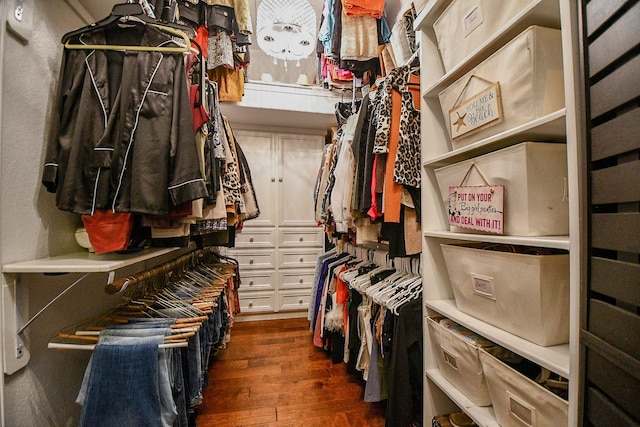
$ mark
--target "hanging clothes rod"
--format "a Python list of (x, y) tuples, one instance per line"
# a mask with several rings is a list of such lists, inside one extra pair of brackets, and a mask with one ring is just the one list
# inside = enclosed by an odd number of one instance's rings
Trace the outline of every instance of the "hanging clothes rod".
[[(48, 342), (48, 348), (53, 349), (61, 349), (84, 350), (88, 350), (93, 351), (97, 344), (66, 344), (62, 343)], [(177, 343), (158, 344), (158, 348), (169, 348), (184, 347), (188, 347), (188, 342), (181, 342)]]
[(363, 247), (368, 249), (379, 250), (383, 250), (388, 251), (389, 249), (389, 244), (387, 243), (375, 242), (364, 242), (357, 245), (359, 247)]

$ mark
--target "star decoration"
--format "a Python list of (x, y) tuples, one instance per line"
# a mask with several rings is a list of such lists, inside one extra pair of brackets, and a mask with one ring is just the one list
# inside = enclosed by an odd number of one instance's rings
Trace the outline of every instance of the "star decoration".
[(464, 119), (465, 118), (467, 113), (466, 113), (462, 116), (461, 117), (457, 111), (456, 113), (459, 119), (453, 124), (457, 125), (456, 133), (457, 132), (458, 132), (462, 126), (466, 126)]

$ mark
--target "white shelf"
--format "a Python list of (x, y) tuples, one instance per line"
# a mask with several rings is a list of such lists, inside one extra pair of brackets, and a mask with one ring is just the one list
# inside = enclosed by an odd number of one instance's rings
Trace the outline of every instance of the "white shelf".
[(475, 423), (482, 427), (499, 427), (492, 406), (483, 407), (479, 407), (475, 405), (461, 392), (455, 387), (436, 369), (430, 369), (426, 371), (427, 377), (432, 381), (459, 407), (472, 418)]
[[(539, 0), (533, 2), (514, 17), (493, 35), (448, 72), (431, 84), (424, 82), (427, 87), (422, 93), (424, 97), (434, 98), (449, 85), (461, 77), (473, 67), (477, 65), (525, 29), (532, 25), (539, 25), (554, 28), (560, 28), (558, 0)], [(430, 8), (425, 6), (424, 14), (420, 14), (416, 23), (416, 28), (432, 27), (435, 21), (450, 1), (443, 0), (433, 2)]]
[(245, 92), (241, 102), (220, 102), (220, 109), (233, 125), (238, 125), (254, 127), (273, 127), (290, 129), (295, 128), (306, 129), (315, 129), (325, 131), (329, 128), (336, 125), (335, 110), (335, 105), (341, 98), (341, 94), (324, 89), (318, 86), (306, 86), (278, 83), (270, 83), (258, 81), (250, 81), (245, 84)]
[[(575, 48), (578, 44), (577, 18), (580, 7), (568, 0), (532, 0), (530, 4), (454, 66), (447, 71), (443, 65), (433, 24), (453, 1), (466, 0), (429, 0), (414, 22), (415, 30), (420, 30), (421, 68), (421, 107), (422, 173), (423, 280), (425, 284), (423, 298), (429, 314), (439, 313), (538, 364), (569, 379), (569, 426), (577, 425), (579, 387), (578, 368), (579, 333), (580, 243), (579, 224), (581, 220), (578, 208), (582, 193), (574, 172), (579, 159), (576, 155), (578, 150), (576, 88), (580, 84)], [(473, 232), (455, 233), (450, 231), (435, 172), (438, 168), (474, 158), (525, 141), (564, 143), (567, 149), (570, 234), (563, 236), (508, 236)], [(440, 245), (446, 242), (488, 242), (569, 250), (570, 260), (570, 343), (548, 347), (540, 346), (459, 311), (455, 303)], [(562, 36), (565, 108), (498, 134), (454, 149), (447, 128), (447, 122), (439, 101), (439, 93), (464, 76), (532, 24), (561, 29)], [(424, 423), (429, 423), (435, 414), (444, 413), (456, 406), (465, 412), (478, 424), (484, 426), (498, 426), (492, 407), (478, 407), (442, 376), (437, 368), (431, 347), (429, 334), (425, 331), (425, 380)]]
[(110, 272), (118, 269), (177, 251), (185, 248), (153, 248), (130, 254), (121, 254), (111, 253), (98, 255), (87, 251), (8, 264), (2, 266), (2, 273), (91, 273)]
[(419, 30), (427, 26), (431, 27), (437, 18), (451, 1), (452, 0), (429, 0), (419, 13), (414, 21), (414, 29)]
[(546, 347), (540, 346), (473, 317), (458, 310), (456, 305), (455, 300), (433, 300), (425, 302), (427, 307), (476, 332), (488, 339), (552, 371), (565, 377), (569, 377), (570, 367), (570, 362), (569, 345), (565, 344)]
[(481, 242), (500, 243), (525, 246), (529, 246), (551, 248), (566, 250), (570, 250), (570, 241), (568, 236), (536, 236), (532, 237), (526, 236), (510, 236), (490, 234), (483, 234), (461, 233), (446, 231), (426, 231), (422, 234), (427, 237), (455, 240)]
[(540, 118), (468, 145), (441, 155), (430, 158), (423, 163), (423, 166), (436, 168), (455, 163), (521, 142), (530, 141), (558, 142), (566, 140), (566, 109), (564, 108)]

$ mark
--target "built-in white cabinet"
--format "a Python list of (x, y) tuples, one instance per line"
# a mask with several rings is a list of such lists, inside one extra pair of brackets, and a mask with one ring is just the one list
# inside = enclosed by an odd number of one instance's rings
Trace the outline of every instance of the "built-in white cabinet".
[(277, 180), (276, 192), (277, 202), (277, 218), (279, 227), (317, 227), (314, 216), (313, 190), (320, 165), (324, 140), (324, 136), (312, 135), (288, 134), (278, 134), (276, 140), (277, 160), (276, 164)]
[[(436, 350), (432, 344), (427, 321), (428, 316), (444, 316), (540, 365), (569, 379), (568, 426), (578, 426), (579, 314), (581, 201), (583, 189), (579, 185), (580, 162), (581, 154), (577, 143), (579, 136), (576, 115), (577, 59), (577, 5), (568, 0), (533, 0), (525, 4), (517, 14), (484, 39), (458, 63), (444, 69), (433, 24), (453, 2), (449, 0), (429, 0), (418, 16), (416, 26), (420, 38), (421, 80), (422, 202), (424, 310), (424, 425), (430, 425), (435, 415), (464, 410), (479, 426), (498, 426), (493, 406), (477, 406), (445, 377), (438, 366)], [(567, 193), (569, 234), (560, 236), (525, 237), (450, 231), (449, 218), (436, 175), (437, 169), (509, 147), (524, 141), (550, 141), (566, 145), (567, 159)], [(443, 255), (441, 244), (489, 242), (565, 250), (569, 252), (570, 268), (569, 343), (545, 347), (533, 343), (460, 311), (457, 306)], [(452, 144), (447, 127), (449, 119), (442, 111), (439, 94), (472, 70), (532, 24), (561, 30), (562, 72), (561, 80), (564, 84), (564, 107), (531, 121), (463, 146)], [(490, 19), (490, 3), (499, 7), (500, 1), (461, 0), (470, 13), (462, 17), (461, 31), (467, 30), (467, 37), (474, 37), (473, 21)], [(463, 105), (467, 98), (461, 95), (459, 105)]]
[(239, 260), (242, 282), (239, 292), (242, 313), (249, 314), (254, 318), (287, 317), (307, 312), (317, 256), (322, 252), (323, 244), (322, 228), (318, 227), (314, 219), (314, 207), (313, 192), (322, 156), (324, 136), (320, 134), (308, 134), (241, 129), (233, 131), (249, 163), (260, 212), (260, 216), (245, 223), (242, 231), (236, 234), (235, 248), (229, 249), (228, 253)]

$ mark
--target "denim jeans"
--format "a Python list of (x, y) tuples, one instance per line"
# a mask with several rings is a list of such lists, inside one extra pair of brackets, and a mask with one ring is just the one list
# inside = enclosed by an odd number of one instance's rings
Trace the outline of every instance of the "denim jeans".
[[(177, 414), (173, 426), (178, 427), (188, 427), (188, 413), (185, 392), (185, 382), (181, 348), (166, 349), (169, 378), (174, 403)], [(175, 323), (175, 319), (171, 318), (164, 319), (162, 318), (134, 318), (129, 320), (126, 324), (110, 326), (110, 329), (117, 329), (118, 331), (142, 328), (165, 328)]]
[[(112, 346), (116, 347), (137, 346), (151, 340), (157, 343), (155, 347), (155, 356), (156, 360), (155, 367), (156, 371), (155, 378), (147, 377), (140, 377), (135, 380), (139, 383), (150, 382), (149, 387), (156, 387), (157, 391), (148, 398), (153, 399), (158, 398), (160, 406), (159, 411), (160, 420), (158, 425), (165, 427), (172, 427), (177, 416), (177, 409), (173, 397), (171, 372), (169, 368), (171, 349), (158, 349), (157, 346), (163, 342), (165, 336), (171, 334), (171, 330), (165, 327), (151, 328), (138, 328), (131, 324), (129, 328), (108, 329), (101, 332), (98, 346), (95, 347), (102, 352), (110, 350), (112, 354), (117, 354), (117, 349), (104, 349), (103, 346)], [(93, 378), (91, 373), (95, 368), (94, 353), (87, 368), (89, 375), (85, 374), (82, 387), (77, 400), (81, 404), (85, 403)], [(96, 368), (110, 371), (110, 367), (106, 365)], [(107, 363), (110, 359), (100, 359), (103, 363)], [(122, 353), (126, 353), (126, 349), (121, 349)], [(116, 372), (120, 368), (113, 366)], [(140, 387), (141, 392), (145, 387)]]
[(202, 402), (202, 372), (201, 368), (202, 364), (201, 359), (200, 336), (197, 332), (194, 336), (189, 339), (187, 348), (182, 348), (183, 352), (183, 363), (185, 366), (185, 376), (186, 396), (187, 406), (192, 407), (199, 406)]
[(89, 367), (80, 420), (80, 427), (114, 427), (118, 426), (129, 427), (153, 427), (163, 425), (160, 393), (159, 376), (160, 362), (158, 346), (163, 342), (163, 335), (135, 338), (135, 344), (127, 337), (121, 342), (99, 343), (94, 350)]

